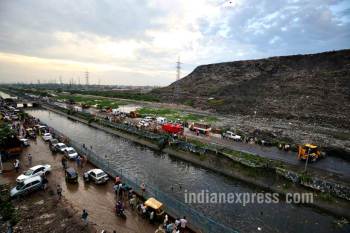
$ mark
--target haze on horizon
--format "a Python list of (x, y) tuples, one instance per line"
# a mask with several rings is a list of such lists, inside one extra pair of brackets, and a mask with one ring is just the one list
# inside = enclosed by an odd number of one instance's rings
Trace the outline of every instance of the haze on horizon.
[(0, 5), (0, 83), (29, 82), (58, 82), (60, 75), (66, 84), (71, 78), (84, 84), (84, 73), (87, 69), (90, 73), (90, 83), (129, 85), (154, 85), (163, 86), (172, 83), (176, 77), (175, 67), (178, 56), (182, 57), (182, 77), (190, 72), (197, 66), (203, 64), (286, 55), (312, 53), (350, 48), (350, 0), (314, 0), (307, 1), (297, 0), (275, 1), (253, 0), (190, 0), (175, 0), (171, 1), (157, 0), (142, 1), (138, 0), (112, 1), (92, 0), (63, 1), (45, 0), (32, 1), (18, 0), (1, 0)]

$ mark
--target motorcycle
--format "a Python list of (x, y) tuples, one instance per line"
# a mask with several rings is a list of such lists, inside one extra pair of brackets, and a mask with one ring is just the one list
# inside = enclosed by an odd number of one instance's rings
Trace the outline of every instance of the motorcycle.
[(121, 202), (118, 202), (116, 205), (115, 209), (116, 211), (116, 215), (125, 219), (126, 219), (126, 216), (124, 212), (124, 208)]

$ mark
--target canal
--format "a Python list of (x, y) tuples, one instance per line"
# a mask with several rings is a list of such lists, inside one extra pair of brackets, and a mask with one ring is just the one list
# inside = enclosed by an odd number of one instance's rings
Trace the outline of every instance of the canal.
[[(239, 181), (177, 159), (167, 154), (155, 151), (122, 138), (101, 131), (78, 122), (73, 121), (63, 116), (46, 110), (26, 110), (29, 114), (39, 119), (48, 125), (60, 131), (69, 137), (92, 148), (101, 158), (109, 160), (109, 163), (118, 168), (122, 169), (128, 176), (142, 180), (148, 185), (158, 188), (159, 190), (184, 202), (184, 191), (193, 192), (200, 192), (207, 189), (209, 192), (224, 193), (250, 193), (261, 192), (263, 191), (245, 183)], [(318, 211), (313, 208), (288, 204), (282, 201), (276, 204), (262, 204), (252, 203), (245, 206), (241, 204), (192, 204), (192, 207), (218, 222), (243, 232), (317, 232), (321, 233), (338, 232), (350, 232), (349, 224), (344, 227), (337, 227), (335, 223), (337, 219), (332, 216)]]

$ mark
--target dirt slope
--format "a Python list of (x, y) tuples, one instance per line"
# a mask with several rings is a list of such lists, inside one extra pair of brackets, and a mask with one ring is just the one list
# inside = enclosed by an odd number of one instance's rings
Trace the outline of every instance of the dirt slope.
[(226, 114), (254, 115), (264, 117), (271, 117), (283, 119), (294, 119), (316, 123), (322, 125), (330, 125), (341, 128), (350, 128), (350, 81), (350, 50), (340, 50), (342, 51), (326, 52), (317, 54), (274, 57), (265, 59), (230, 62), (198, 66), (192, 73), (167, 87), (156, 89), (152, 93), (167, 102), (187, 103), (197, 108), (206, 109)]

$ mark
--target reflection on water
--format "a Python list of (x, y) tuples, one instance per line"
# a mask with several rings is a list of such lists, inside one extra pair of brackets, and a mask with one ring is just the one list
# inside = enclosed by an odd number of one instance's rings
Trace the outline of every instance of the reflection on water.
[[(155, 151), (127, 140), (90, 127), (81, 123), (72, 121), (58, 114), (43, 110), (29, 110), (28, 112), (50, 126), (57, 129), (73, 139), (90, 147), (103, 158), (107, 158), (112, 165), (126, 173), (130, 176), (144, 181), (148, 184), (184, 202), (183, 190), (188, 190), (188, 192), (199, 192), (203, 190), (208, 190), (211, 192), (238, 192), (242, 193), (247, 192), (260, 192), (262, 191), (239, 181), (215, 173), (183, 161), (179, 160), (164, 153)], [(196, 209), (219, 222), (244, 232), (256, 232), (258, 227), (262, 227), (263, 232), (317, 232), (321, 233), (336, 232), (349, 232), (350, 228), (336, 228), (333, 223), (335, 219), (334, 217), (318, 212), (314, 209), (305, 207), (298, 207), (283, 202), (276, 204), (249, 204), (244, 207), (240, 204), (235, 204), (203, 205), (197, 204), (192, 206)], [(84, 186), (84, 188), (89, 188), (89, 185)]]

